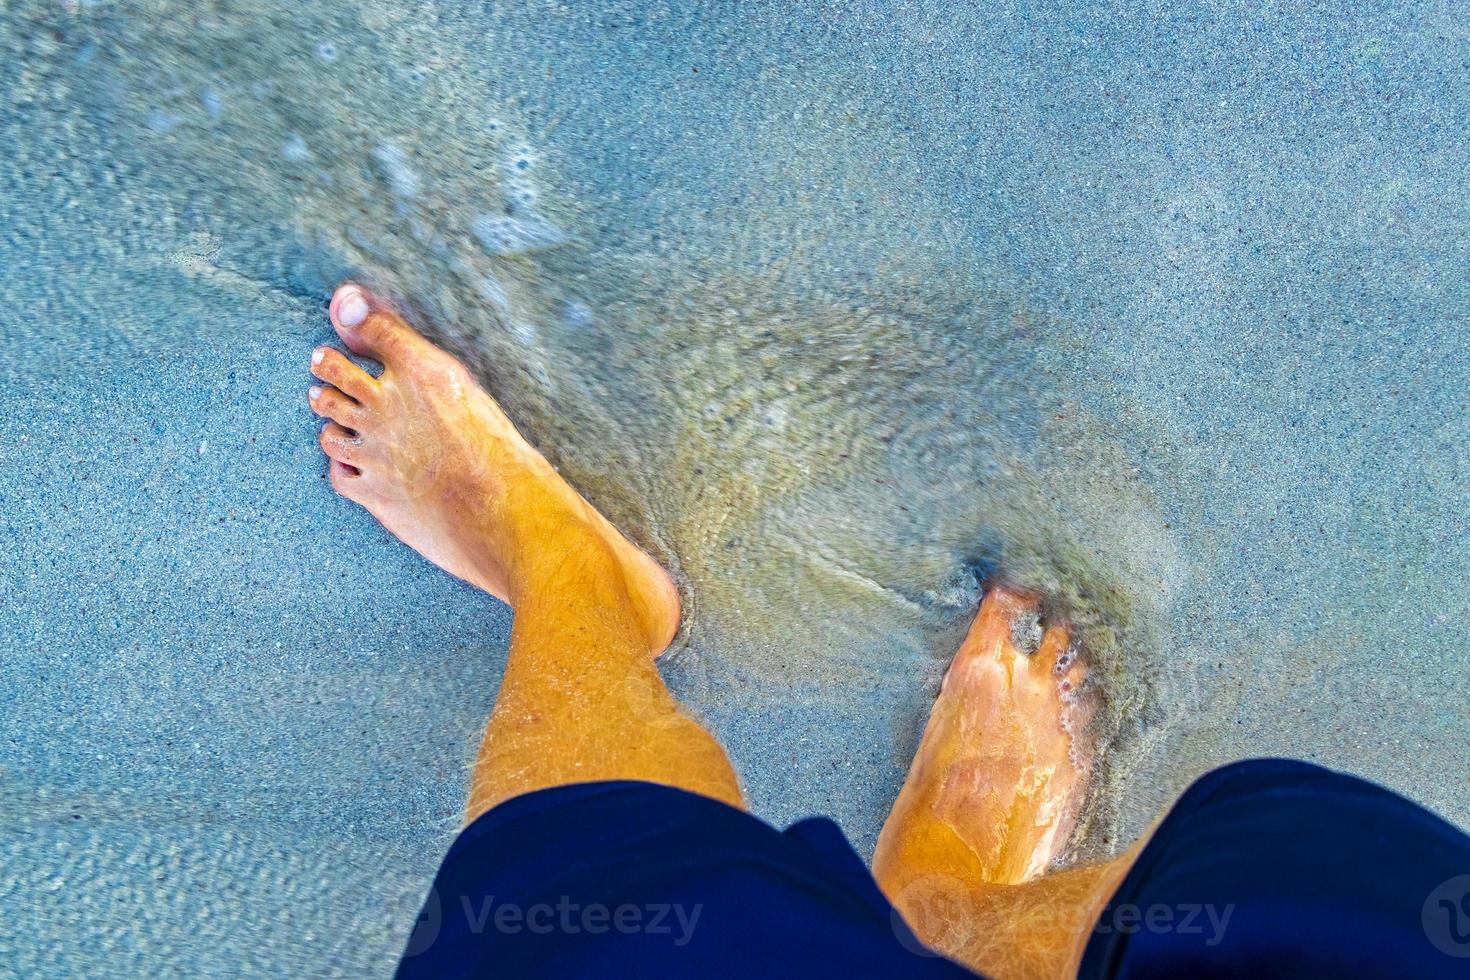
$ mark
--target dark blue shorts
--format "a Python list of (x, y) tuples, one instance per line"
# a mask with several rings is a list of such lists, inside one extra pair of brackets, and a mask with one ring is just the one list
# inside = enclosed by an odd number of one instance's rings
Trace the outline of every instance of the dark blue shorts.
[[(783, 832), (725, 804), (680, 790), (642, 782), (601, 782), (552, 788), (512, 799), (483, 815), (462, 833), (444, 860), (399, 967), (399, 977), (704, 977), (965, 977), (973, 974), (925, 950), (902, 923), (836, 825), (824, 818), (801, 821)], [(1081, 965), (1082, 977), (1470, 977), (1470, 838), (1426, 811), (1373, 784), (1303, 763), (1257, 759), (1217, 770), (1195, 783), (1167, 816), (1098, 920)]]

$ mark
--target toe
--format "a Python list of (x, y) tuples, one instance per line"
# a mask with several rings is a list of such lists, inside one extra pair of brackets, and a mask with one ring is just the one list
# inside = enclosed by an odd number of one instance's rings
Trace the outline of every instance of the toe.
[(363, 481), (360, 469), (334, 459), (330, 461), (329, 478), (334, 490), (342, 496), (355, 501), (360, 500)]
[(965, 645), (1003, 659), (1009, 659), (1019, 655), (1030, 655), (1036, 648), (1038, 638), (1030, 635), (1038, 621), (1039, 598), (1033, 594), (1005, 585), (996, 585), (987, 592), (970, 630)]
[(1036, 668), (1060, 674), (1072, 666), (1077, 660), (1076, 650), (1072, 642), (1071, 629), (1067, 623), (1054, 623), (1047, 627), (1037, 646), (1033, 662)]
[(378, 381), (339, 351), (323, 346), (314, 350), (311, 361), (311, 372), (315, 377), (332, 385), (353, 399), (364, 403), (370, 400), (377, 391)]
[(1054, 679), (1056, 691), (1064, 703), (1076, 705), (1083, 698), (1088, 678), (1088, 666), (1067, 626), (1053, 626), (1047, 633), (1037, 657), (1038, 667), (1044, 667)]
[(324, 452), (333, 460), (361, 469), (360, 465), (365, 457), (362, 437), (335, 422), (331, 422), (320, 431), (319, 442)]
[(1035, 595), (1003, 585), (994, 585), (986, 592), (974, 622), (945, 676), (942, 689), (947, 690), (953, 685), (984, 683), (983, 678), (998, 674), (1007, 676), (1017, 660), (1022, 659), (1034, 649), (1034, 644), (1023, 652), (1017, 649), (1015, 638), (1016, 622), (1036, 622), (1039, 601)]
[(334, 295), (329, 308), (332, 323), (345, 344), (356, 353), (374, 358), (386, 364), (415, 344), (427, 342), (382, 301), (357, 284), (347, 283), (340, 287)]
[(313, 411), (320, 416), (330, 419), (349, 429), (360, 432), (366, 419), (364, 407), (337, 389), (332, 387), (314, 386), (309, 389), (308, 397)]

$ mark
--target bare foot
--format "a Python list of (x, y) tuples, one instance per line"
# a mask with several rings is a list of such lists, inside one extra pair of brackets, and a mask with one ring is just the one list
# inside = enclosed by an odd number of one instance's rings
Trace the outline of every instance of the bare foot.
[(1041, 628), (1038, 596), (1000, 585), (987, 594), (969, 634), (951, 664), (905, 784), (878, 841), (873, 870), (894, 902), (912, 882), (936, 875), (962, 884), (1016, 884), (1043, 874), (1068, 845), (1084, 797), (1093, 756), (1093, 744), (1086, 730), (1095, 704), (1083, 687), (1086, 670), (1065, 623)]
[(383, 363), (383, 374), (375, 379), (336, 349), (320, 348), (312, 354), (312, 374), (327, 384), (310, 389), (312, 410), (332, 421), (321, 431), (321, 446), (330, 458), (331, 485), (342, 495), (366, 508), (393, 534), (441, 568), (515, 605), (516, 556), (536, 547), (541, 531), (571, 523), (584, 523), (615, 555), (653, 655), (665, 649), (678, 629), (678, 595), (667, 573), (576, 493), (516, 429), (492, 397), (480, 387), (457, 359), (429, 342), (368, 291), (350, 282), (337, 289), (330, 306), (331, 323), (351, 351)]

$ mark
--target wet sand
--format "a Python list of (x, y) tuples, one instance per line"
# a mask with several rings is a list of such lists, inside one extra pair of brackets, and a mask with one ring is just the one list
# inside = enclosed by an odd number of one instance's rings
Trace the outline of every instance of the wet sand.
[[(469, 756), (504, 659), (504, 611), (425, 566), (325, 488), (304, 400), (306, 353), (327, 336), (322, 302), (338, 277), (357, 273), (412, 304), (427, 328), (472, 360), (524, 429), (591, 498), (672, 566), (691, 612), (666, 676), (729, 746), (758, 812), (777, 822), (826, 811), (866, 850), (898, 785), (944, 665), (991, 574), (1050, 589), (1101, 664), (1111, 745), (1080, 853), (1110, 852), (1201, 770), (1242, 755), (1294, 754), (1378, 778), (1464, 825), (1467, 802), (1462, 575), (1470, 558), (1465, 519), (1465, 142), (1452, 122), (1468, 95), (1455, 67), (1467, 33), (1429, 5), (1323, 23), (1228, 13), (1180, 25), (1141, 9), (1101, 21), (859, 7), (829, 18), (746, 11), (744, 21), (608, 8), (574, 14), (531, 3), (488, 15), (333, 5), (331, 18), (289, 14), (128, 19), (126, 4), (65, 10), (38, 4), (8, 15), (5, 136), (21, 153), (1, 195), (13, 217), (0, 300), (18, 315), (3, 400), (8, 683), (14, 734), (3, 751), (17, 908), (37, 909), (68, 880), (99, 882), (93, 897), (42, 919), (83, 961), (24, 951), (39, 972), (157, 962), (177, 950), (222, 973), (233, 955), (267, 973), (301, 949), (327, 972), (384, 972), (408, 927), (383, 926), (383, 901), (409, 908), (450, 836)], [(198, 903), (245, 891), (203, 917)], [(173, 890), (168, 861), (193, 868)]]

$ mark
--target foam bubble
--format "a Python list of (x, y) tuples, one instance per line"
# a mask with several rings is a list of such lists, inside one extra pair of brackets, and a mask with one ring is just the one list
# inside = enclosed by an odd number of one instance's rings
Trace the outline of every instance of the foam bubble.
[(503, 215), (479, 214), (470, 221), (470, 230), (488, 254), (499, 256), (507, 256), (554, 247), (565, 242), (566, 238), (562, 231), (543, 218), (533, 215), (518, 217)]
[(503, 286), (495, 276), (486, 274), (476, 282), (477, 291), (485, 300), (501, 310), (506, 309), (509, 305), (509, 298)]
[(291, 133), (281, 147), (281, 156), (289, 162), (298, 163), (306, 161), (310, 155), (307, 145), (299, 134)]
[(334, 43), (330, 41), (323, 41), (316, 47), (316, 53), (321, 60), (328, 63), (335, 62), (338, 56), (338, 51)]
[(224, 107), (223, 99), (213, 88), (206, 88), (200, 95), (200, 102), (212, 121), (218, 121), (222, 118)]
[(505, 195), (508, 206), (513, 213), (526, 214), (534, 212), (539, 195), (536, 187), (531, 181), (522, 177), (522, 178), (508, 180), (505, 189)]
[(146, 116), (146, 126), (158, 134), (167, 133), (176, 128), (180, 121), (179, 117), (160, 109), (154, 109)]
[(1059, 674), (1065, 673), (1077, 659), (1077, 649), (1074, 643), (1066, 649), (1058, 658), (1054, 669)]
[(533, 323), (521, 320), (511, 321), (510, 330), (518, 341), (528, 347), (535, 347), (539, 341), (539, 332)]
[(536, 169), (538, 161), (537, 154), (529, 144), (519, 143), (509, 148), (503, 160), (503, 167), (510, 175), (527, 174)]
[(417, 195), (420, 185), (419, 177), (409, 164), (407, 156), (401, 148), (391, 143), (381, 143), (372, 150), (372, 158), (379, 166), (394, 193), (400, 197), (411, 198)]
[(569, 300), (564, 304), (562, 312), (563, 318), (568, 325), (579, 329), (587, 327), (593, 321), (593, 312), (587, 304), (577, 300)]
[(1032, 656), (1039, 648), (1044, 632), (1038, 614), (1030, 610), (1016, 613), (1011, 622), (1010, 637), (1013, 646), (1024, 656)]

